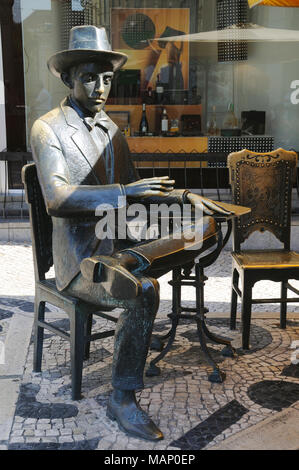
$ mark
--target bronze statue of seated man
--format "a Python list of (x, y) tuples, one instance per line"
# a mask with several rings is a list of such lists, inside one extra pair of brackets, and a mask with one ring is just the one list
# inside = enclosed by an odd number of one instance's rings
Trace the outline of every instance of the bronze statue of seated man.
[[(112, 51), (104, 29), (91, 26), (80, 26), (71, 29), (69, 49), (55, 54), (48, 60), (48, 67), (53, 74), (61, 79), (70, 90), (70, 94), (59, 106), (40, 118), (34, 123), (31, 134), (31, 146), (47, 210), (53, 221), (53, 254), (57, 289), (107, 310), (119, 307), (124, 309), (118, 320), (115, 336), (112, 378), (113, 391), (108, 404), (107, 415), (117, 422), (124, 431), (136, 437), (152, 440), (163, 439), (163, 434), (136, 402), (135, 391), (143, 388), (143, 374), (155, 317), (159, 303), (159, 286), (156, 279), (176, 266), (192, 261), (209, 245), (208, 239), (215, 240), (216, 224), (212, 216), (216, 212), (227, 216), (230, 212), (207, 199), (187, 191), (173, 189), (174, 181), (165, 176), (140, 180), (130, 158), (128, 146), (124, 136), (103, 110), (109, 93), (114, 72), (124, 64), (127, 58), (124, 54)], [(148, 207), (153, 203), (187, 203), (201, 208), (205, 214), (203, 218), (203, 236), (198, 244), (191, 250), (185, 250), (184, 240), (172, 236), (136, 243), (131, 240), (99, 239), (96, 235), (96, 226), (99, 219), (96, 215), (96, 210), (99, 205), (107, 204), (117, 211), (120, 197), (127, 203), (142, 202)]]

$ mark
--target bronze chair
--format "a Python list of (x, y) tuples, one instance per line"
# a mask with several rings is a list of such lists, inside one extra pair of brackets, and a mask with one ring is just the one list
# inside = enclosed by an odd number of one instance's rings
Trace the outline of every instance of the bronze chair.
[[(70, 342), (72, 400), (79, 400), (81, 396), (81, 391), (83, 360), (89, 358), (90, 342), (99, 339), (115, 335), (113, 330), (91, 334), (92, 324), (92, 315), (94, 314), (114, 322), (118, 321), (114, 317), (99, 311), (99, 307), (87, 303), (62, 293), (57, 290), (54, 278), (46, 279), (46, 274), (53, 265), (52, 250), (52, 218), (47, 214), (42, 194), (37, 175), (35, 164), (31, 163), (22, 168), (22, 178), (25, 188), (26, 198), (29, 208), (34, 265), (35, 281), (35, 299), (34, 344), (33, 371), (41, 372), (44, 329), (49, 330)], [(70, 320), (70, 333), (53, 326), (45, 321), (45, 308), (46, 302), (65, 311)]]
[[(280, 328), (286, 328), (287, 302), (298, 302), (299, 298), (287, 298), (288, 289), (298, 295), (299, 291), (289, 284), (289, 279), (299, 279), (299, 253), (290, 250), (291, 214), (291, 204), (292, 188), (296, 172), (297, 156), (295, 152), (279, 149), (268, 153), (257, 153), (246, 150), (229, 154), (228, 163), (232, 193), (234, 203), (246, 206), (251, 208), (251, 212), (233, 221), (232, 285), (231, 311), (230, 328), (236, 329), (236, 321), (237, 296), (241, 297), (242, 342), (243, 349), (249, 349), (251, 310), (253, 304), (280, 303)], [(284, 245), (281, 249), (273, 250), (241, 250), (241, 244), (255, 231), (263, 232), (268, 230)], [(273, 299), (252, 299), (252, 291), (254, 284), (261, 280), (269, 280), (281, 283), (281, 297)], [(241, 288), (237, 287), (241, 276)]]

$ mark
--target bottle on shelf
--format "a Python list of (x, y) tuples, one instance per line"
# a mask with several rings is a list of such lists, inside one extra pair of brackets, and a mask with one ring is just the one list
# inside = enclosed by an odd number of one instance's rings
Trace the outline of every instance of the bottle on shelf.
[(238, 121), (235, 115), (234, 111), (234, 107), (233, 103), (230, 103), (228, 107), (228, 110), (224, 118), (223, 125), (223, 129), (234, 129), (238, 127)]
[(162, 113), (161, 120), (161, 134), (164, 136), (166, 136), (168, 132), (169, 126), (169, 121), (166, 109), (164, 108)]
[(153, 91), (151, 87), (148, 87), (148, 88), (144, 94), (144, 101), (147, 105), (151, 105), (155, 103), (154, 95)]
[(189, 91), (187, 90), (184, 91), (183, 103), (184, 105), (188, 105), (189, 101)]
[(124, 135), (128, 137), (132, 136), (131, 135), (131, 128), (129, 123), (124, 130)]
[(163, 84), (160, 80), (160, 74), (157, 75), (156, 86), (156, 100), (157, 104), (161, 104), (163, 102), (164, 92), (164, 88)]
[(149, 131), (149, 127), (147, 118), (146, 113), (146, 105), (147, 104), (143, 103), (142, 108), (142, 115), (140, 123), (139, 130), (140, 135), (145, 136)]
[(213, 106), (212, 111), (212, 115), (211, 113), (210, 119), (207, 124), (207, 134), (211, 136), (219, 135), (218, 134), (217, 122), (216, 111), (216, 106)]

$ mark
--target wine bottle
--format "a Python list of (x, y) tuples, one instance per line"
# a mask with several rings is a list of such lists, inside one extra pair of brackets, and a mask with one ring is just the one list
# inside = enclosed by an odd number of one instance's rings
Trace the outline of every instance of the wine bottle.
[(164, 88), (163, 84), (160, 80), (160, 74), (157, 75), (156, 88), (156, 98), (157, 104), (161, 104), (163, 101), (164, 92)]
[(161, 134), (164, 136), (166, 136), (168, 132), (169, 122), (167, 112), (165, 108), (164, 107), (161, 119)]
[(150, 88), (149, 86), (144, 95), (144, 101), (147, 105), (151, 105), (154, 104), (154, 95), (153, 91), (151, 87)]
[(149, 129), (148, 121), (146, 115), (146, 105), (147, 104), (143, 103), (142, 110), (142, 115), (140, 123), (139, 130), (140, 135), (145, 135), (148, 133)]

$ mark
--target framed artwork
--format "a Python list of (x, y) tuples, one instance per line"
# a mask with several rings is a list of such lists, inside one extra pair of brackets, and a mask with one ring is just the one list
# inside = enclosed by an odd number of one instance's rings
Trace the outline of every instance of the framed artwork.
[(130, 112), (128, 111), (115, 111), (107, 110), (106, 112), (109, 116), (119, 128), (121, 131), (125, 131), (125, 130), (130, 124)]
[(174, 90), (187, 90), (189, 85), (189, 42), (160, 40), (158, 39), (189, 34), (190, 28), (190, 8), (145, 8), (141, 9), (119, 8), (111, 8), (111, 16), (112, 49), (128, 54), (129, 58), (123, 69), (140, 69), (140, 89), (144, 90), (150, 87), (155, 89), (158, 82), (162, 82), (168, 88)]

